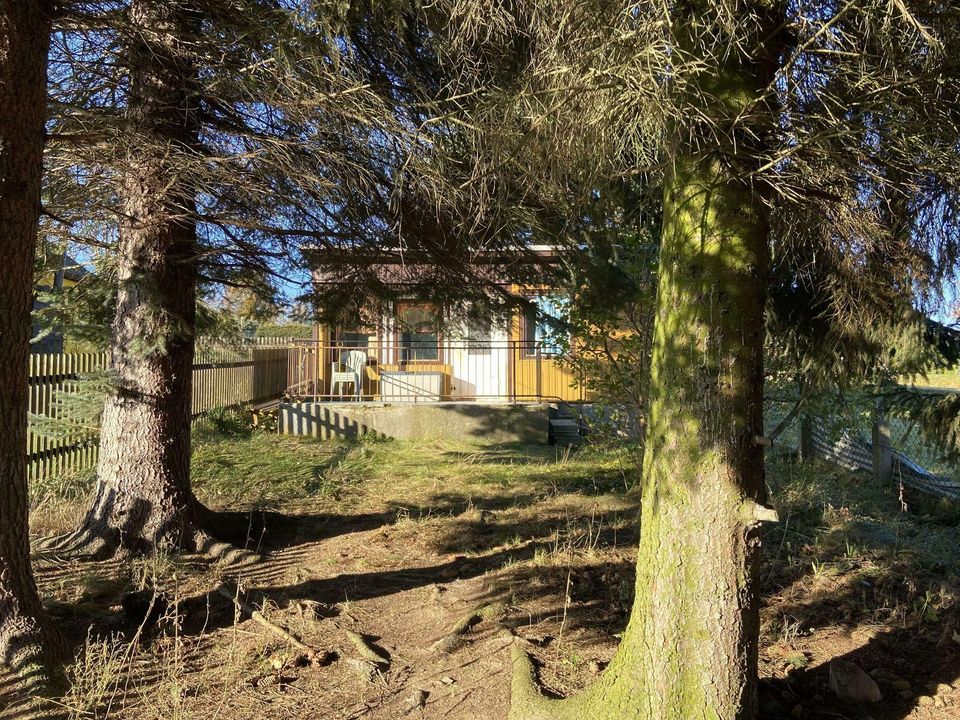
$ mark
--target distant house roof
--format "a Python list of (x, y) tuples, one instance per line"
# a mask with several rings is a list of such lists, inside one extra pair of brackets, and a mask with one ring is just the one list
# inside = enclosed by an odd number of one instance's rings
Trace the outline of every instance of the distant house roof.
[(64, 254), (63, 259), (62, 268), (63, 278), (74, 282), (78, 282), (90, 272), (78, 261), (68, 255)]
[(545, 246), (534, 246), (521, 249), (514, 253), (502, 250), (472, 252), (467, 262), (434, 256), (422, 251), (407, 251), (391, 248), (374, 249), (368, 248), (312, 248), (305, 252), (313, 268), (312, 274), (315, 284), (337, 284), (358, 273), (365, 273), (375, 276), (382, 282), (402, 285), (435, 274), (445, 267), (469, 267), (473, 269), (473, 275), (491, 282), (500, 283), (509, 282), (510, 273), (507, 269), (518, 264), (532, 268), (556, 265), (561, 256), (556, 248)]
[(79, 282), (84, 277), (90, 273), (81, 263), (71, 256), (64, 254), (59, 269), (45, 276), (43, 280), (38, 283), (38, 289), (58, 289), (63, 287), (64, 280), (73, 283)]

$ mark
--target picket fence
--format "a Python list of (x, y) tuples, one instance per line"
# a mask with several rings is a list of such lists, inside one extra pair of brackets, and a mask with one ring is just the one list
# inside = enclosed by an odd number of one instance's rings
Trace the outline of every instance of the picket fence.
[[(264, 403), (282, 397), (288, 386), (288, 366), (290, 355), (286, 338), (265, 338), (238, 346), (219, 346), (215, 343), (203, 343), (197, 351), (193, 368), (192, 409), (194, 417), (218, 408)], [(78, 391), (80, 379), (103, 370), (108, 366), (108, 355), (104, 353), (75, 353), (47, 354), (30, 354), (28, 410), (30, 415), (51, 418), (62, 417), (70, 409), (60, 401), (62, 395)], [(27, 452), (29, 479), (35, 480), (91, 467), (96, 463), (98, 451), (96, 429), (70, 425), (70, 432), (55, 432), (31, 422), (28, 426)]]

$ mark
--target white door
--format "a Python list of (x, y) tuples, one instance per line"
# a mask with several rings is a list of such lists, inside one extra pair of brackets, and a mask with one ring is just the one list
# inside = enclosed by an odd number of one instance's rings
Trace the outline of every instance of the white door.
[(456, 399), (474, 399), (488, 401), (506, 401), (508, 397), (508, 341), (506, 328), (495, 325), (483, 327), (464, 321), (461, 332), (454, 333), (452, 338), (445, 343), (445, 352), (452, 374), (451, 398)]

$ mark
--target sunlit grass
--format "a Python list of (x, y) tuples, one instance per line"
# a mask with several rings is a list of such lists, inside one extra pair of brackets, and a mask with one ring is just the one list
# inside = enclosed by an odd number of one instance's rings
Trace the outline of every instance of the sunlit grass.
[(354, 440), (320, 440), (258, 432), (224, 435), (202, 432), (195, 437), (192, 466), (194, 487), (202, 500), (221, 506), (273, 505), (305, 500), (336, 500), (340, 505), (351, 504), (351, 497), (361, 493), (369, 498), (422, 507), (451, 495), (467, 500), (472, 496), (494, 496), (516, 492), (534, 492), (543, 495), (576, 492), (591, 496), (624, 490), (631, 482), (615, 452), (589, 449), (572, 452), (540, 444), (516, 444), (488, 446), (461, 441), (421, 441), (362, 438)]
[(955, 389), (960, 390), (960, 369), (954, 369), (935, 372), (931, 372), (925, 377), (919, 376), (911, 378), (904, 378), (900, 380), (905, 384), (920, 387), (925, 387), (949, 389)]

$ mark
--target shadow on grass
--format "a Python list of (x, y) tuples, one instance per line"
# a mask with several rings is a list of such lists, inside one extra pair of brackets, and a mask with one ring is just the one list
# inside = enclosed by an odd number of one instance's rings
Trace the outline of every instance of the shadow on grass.
[(0, 720), (60, 720), (65, 716), (62, 710), (52, 703), (46, 702), (43, 698), (53, 696), (45, 674), (41, 672), (38, 665), (18, 671), (0, 669)]
[[(385, 511), (352, 515), (259, 513), (260, 527), (248, 522), (247, 545), (277, 555), (244, 571), (244, 597), (255, 606), (268, 599), (283, 609), (304, 600), (325, 606), (320, 616), (334, 616), (344, 597), (359, 601), (487, 574), (485, 598), (508, 600), (517, 607), (502, 622), (520, 636), (544, 635), (544, 628), (564, 622), (568, 631), (584, 631), (605, 642), (624, 629), (633, 597), (633, 561), (597, 554), (596, 561), (584, 562), (582, 555), (568, 564), (543, 559), (557, 551), (559, 532), (567, 533), (571, 551), (635, 546), (636, 538), (635, 510), (628, 501), (613, 508), (598, 508), (590, 518), (584, 508), (598, 495), (622, 488), (616, 472), (587, 478), (582, 467), (567, 469), (559, 462), (524, 478), (535, 486), (532, 492), (475, 497), (446, 490), (422, 498), (420, 504), (387, 503)], [(927, 684), (952, 683), (960, 676), (960, 660), (947, 630), (957, 627), (957, 608), (941, 616), (942, 634), (932, 638), (929, 623), (904, 615), (892, 630), (893, 620), (854, 650), (842, 644), (832, 658), (852, 661), (868, 672), (885, 667), (909, 683), (910, 690), (899, 690), (881, 677), (884, 700), (878, 705), (861, 708), (838, 701), (827, 687), (829, 648), (817, 654), (819, 664), (761, 678), (761, 719), (808, 718), (904, 720), (931, 694)], [(770, 550), (763, 594), (766, 602), (809, 628), (816, 627), (847, 632), (874, 623), (883, 604), (910, 607), (916, 592), (905, 583), (905, 568), (894, 564), (871, 575), (868, 588), (856, 576), (816, 594), (810, 590), (816, 566), (806, 561), (774, 573), (784, 532), (782, 528), (768, 534)], [(289, 570), (317, 560), (317, 548), (310, 545), (344, 534), (368, 532), (395, 526), (401, 509), (406, 517), (441, 518), (440, 531), (421, 542), (438, 555), (465, 554), (433, 563), (425, 552), (422, 566), (291, 580)], [(191, 596), (180, 604), (185, 633), (196, 637), (234, 623), (234, 608), (216, 590)], [(808, 539), (819, 553), (842, 553), (845, 538), (834, 529), (825, 528), (825, 503), (815, 503), (793, 514), (802, 532), (790, 531), (792, 540)], [(884, 548), (887, 535), (854, 527), (857, 543)], [(541, 640), (545, 664), (558, 662), (549, 640)], [(519, 448), (503, 447), (492, 450), (506, 463)], [(513, 521), (512, 511), (537, 507), (520, 521)], [(942, 708), (931, 707), (926, 718), (948, 717)], [(473, 453), (451, 453), (459, 461), (468, 462)], [(891, 595), (872, 591), (887, 586), (897, 590)], [(75, 624), (79, 630), (84, 618), (78, 613)], [(422, 535), (422, 525), (407, 526)], [(62, 581), (69, 582), (68, 575), (57, 569)], [(585, 532), (588, 545), (578, 545)], [(795, 600), (783, 599), (793, 589)], [(536, 611), (525, 612), (527, 601)]]

